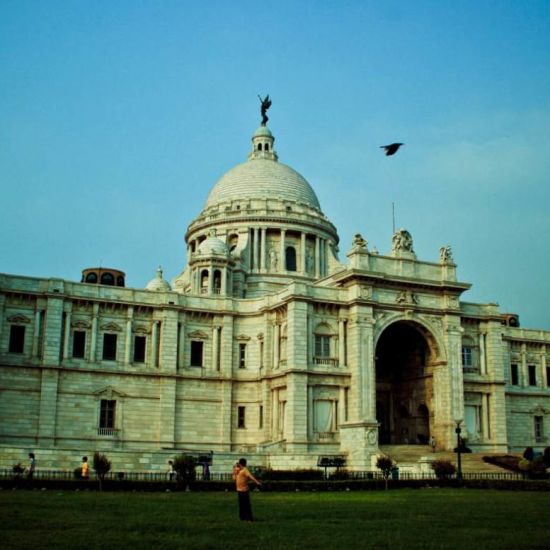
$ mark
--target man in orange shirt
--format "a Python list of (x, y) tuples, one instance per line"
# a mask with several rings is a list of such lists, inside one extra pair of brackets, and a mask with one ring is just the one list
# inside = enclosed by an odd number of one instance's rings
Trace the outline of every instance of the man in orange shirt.
[(241, 520), (251, 522), (253, 521), (249, 491), (249, 480), (259, 486), (261, 484), (250, 472), (247, 467), (247, 462), (245, 458), (241, 458), (238, 463), (239, 468), (234, 468), (233, 475), (236, 482), (236, 488), (238, 496), (239, 508), (239, 516)]

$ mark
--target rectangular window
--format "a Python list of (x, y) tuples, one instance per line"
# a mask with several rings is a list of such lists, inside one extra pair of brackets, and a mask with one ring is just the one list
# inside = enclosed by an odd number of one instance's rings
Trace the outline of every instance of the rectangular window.
[(246, 344), (240, 342), (239, 347), (239, 368), (244, 369), (242, 368), (246, 368)]
[(146, 341), (146, 336), (134, 336), (134, 348), (133, 363), (145, 363)]
[(245, 407), (243, 406), (239, 406), (238, 408), (238, 412), (237, 427), (243, 429), (245, 428)]
[(528, 367), (529, 385), (531, 386), (535, 386), (537, 385), (536, 366), (534, 365), (529, 365)]
[(511, 364), (511, 384), (516, 386), (519, 385), (519, 371), (518, 364)]
[(115, 429), (116, 400), (101, 400), (100, 405), (100, 409), (99, 428), (108, 429)]
[(103, 354), (102, 356), (103, 360), (116, 360), (117, 352), (117, 335), (115, 334), (105, 333), (103, 337)]
[(19, 325), (11, 325), (10, 329), (9, 346), (9, 352), (22, 354), (24, 352), (25, 332), (25, 326)]
[(462, 349), (462, 365), (464, 369), (472, 369), (473, 365), (472, 356), (472, 348), (467, 346), (463, 346)]
[(203, 367), (203, 341), (191, 341), (191, 366), (196, 367)]
[(86, 331), (79, 331), (75, 330), (73, 333), (73, 339), (72, 358), (85, 358), (86, 335)]
[(544, 439), (544, 429), (543, 420), (544, 420), (543, 416), (535, 416), (534, 419), (534, 428), (535, 440), (538, 442), (542, 442)]
[(547, 366), (546, 369), (546, 383), (547, 387), (550, 387), (550, 367)]
[(330, 357), (330, 336), (320, 335), (315, 335), (315, 357)]

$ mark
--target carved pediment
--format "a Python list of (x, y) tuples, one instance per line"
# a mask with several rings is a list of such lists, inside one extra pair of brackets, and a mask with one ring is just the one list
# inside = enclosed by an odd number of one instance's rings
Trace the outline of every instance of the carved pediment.
[(149, 327), (145, 325), (135, 325), (133, 328), (133, 332), (136, 334), (142, 335), (146, 335), (150, 333), (151, 332), (150, 327)]
[(93, 392), (98, 398), (103, 399), (112, 400), (122, 397), (126, 397), (126, 394), (109, 385), (97, 390)]
[(245, 334), (241, 334), (236, 336), (235, 335), (235, 340), (240, 341), (248, 341), (251, 339), (250, 336), (244, 335)]
[(188, 337), (194, 339), (200, 339), (204, 340), (208, 338), (208, 335), (204, 332), (200, 330), (196, 330), (188, 333)]
[(529, 411), (531, 415), (538, 416), (542, 416), (546, 414), (550, 413), (550, 410), (545, 408), (540, 405), (538, 405)]
[(84, 329), (88, 329), (91, 327), (91, 323), (87, 321), (81, 320), (74, 320), (71, 324), (72, 327), (78, 329), (82, 330)]
[(31, 322), (29, 318), (22, 314), (15, 314), (7, 318), (9, 323), (16, 324), (27, 324)]
[(102, 331), (111, 332), (121, 332), (122, 328), (117, 324), (113, 322), (108, 322), (110, 323), (105, 324), (100, 327)]
[(257, 335), (257, 339), (259, 340), (263, 340), (264, 338), (264, 334), (262, 333), (258, 333)]

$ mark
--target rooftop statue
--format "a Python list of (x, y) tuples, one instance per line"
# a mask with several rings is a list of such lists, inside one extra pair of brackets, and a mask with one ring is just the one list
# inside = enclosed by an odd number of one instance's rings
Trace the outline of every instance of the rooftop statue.
[(404, 229), (400, 229), (393, 234), (392, 241), (392, 251), (395, 252), (402, 251), (409, 252), (413, 252), (413, 241), (411, 235), (408, 231)]
[(261, 110), (262, 120), (261, 125), (265, 127), (268, 121), (267, 110), (271, 107), (272, 103), (270, 99), (269, 94), (263, 99), (258, 95), (259, 98), (261, 103)]

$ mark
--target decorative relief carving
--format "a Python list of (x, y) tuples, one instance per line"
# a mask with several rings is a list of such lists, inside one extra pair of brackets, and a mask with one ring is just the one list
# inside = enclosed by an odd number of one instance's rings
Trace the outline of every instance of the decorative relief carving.
[(240, 334), (235, 336), (234, 339), (238, 341), (248, 341), (251, 339), (250, 336), (248, 336), (244, 334)]
[(362, 286), (360, 288), (360, 297), (364, 299), (370, 299), (372, 296), (372, 287)]
[(100, 326), (100, 329), (104, 331), (113, 332), (121, 332), (122, 328), (117, 324), (113, 322), (110, 322)]
[(16, 324), (27, 324), (31, 322), (29, 318), (22, 314), (16, 314), (11, 316), (7, 319), (9, 323)]
[(396, 298), (396, 302), (399, 304), (418, 304), (418, 299), (415, 293), (414, 293), (410, 290), (407, 289), (402, 291), (397, 294)]
[(352, 251), (355, 252), (367, 252), (367, 246), (368, 244), (366, 240), (364, 239), (360, 233), (358, 233), (354, 235), (352, 242)]
[(91, 327), (91, 323), (89, 321), (83, 320), (75, 319), (71, 324), (72, 327), (78, 329), (88, 329)]
[(208, 339), (208, 335), (204, 332), (200, 330), (195, 330), (191, 332), (188, 332), (188, 337), (194, 339), (200, 339), (204, 340)]
[(366, 433), (366, 438), (367, 442), (371, 445), (375, 445), (377, 443), (378, 437), (378, 430), (371, 428)]

